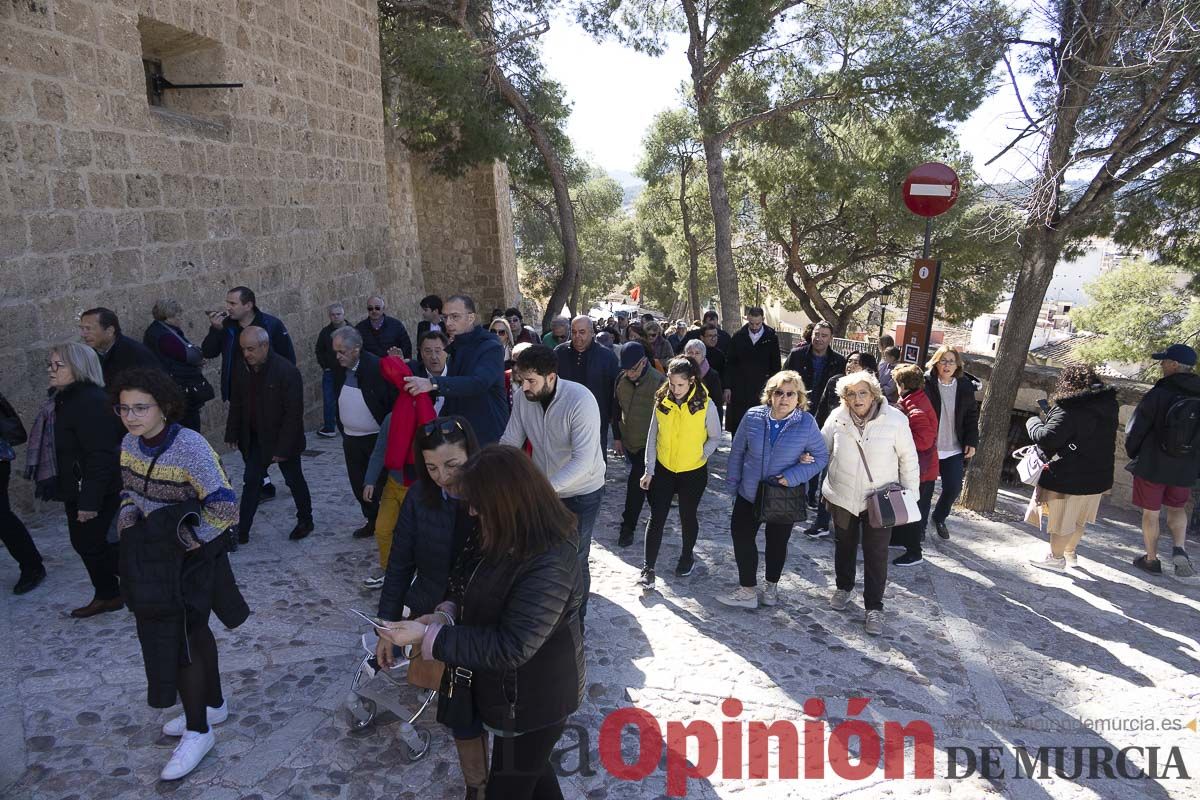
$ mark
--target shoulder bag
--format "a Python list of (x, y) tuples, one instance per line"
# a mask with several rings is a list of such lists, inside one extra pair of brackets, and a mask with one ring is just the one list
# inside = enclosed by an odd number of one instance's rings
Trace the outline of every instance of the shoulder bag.
[(760, 472), (761, 477), (757, 489), (755, 503), (755, 517), (760, 524), (785, 524), (789, 525), (806, 520), (807, 512), (804, 486), (786, 486), (777, 481), (778, 476), (766, 477), (765, 472), (766, 456), (769, 444), (770, 416), (769, 410), (764, 429), (762, 465)]
[[(442, 686), (445, 663), (436, 659), (425, 659), (421, 652), (421, 645), (417, 644), (410, 647), (408, 656), (409, 662), (406, 678), (408, 683), (417, 688), (433, 691), (439, 691)], [(445, 619), (447, 625), (453, 626), (454, 622), (450, 615), (443, 612), (439, 612)]]
[(0, 439), (11, 446), (17, 446), (23, 444), (27, 441), (27, 433), (18, 414), (7, 400), (0, 395)]
[[(911, 491), (905, 489), (898, 483), (890, 483), (866, 495), (866, 502), (869, 524), (872, 528), (883, 529), (918, 521), (921, 517), (916, 500)], [(865, 454), (860, 443), (856, 439), (856, 444), (869, 481), (874, 483)]]

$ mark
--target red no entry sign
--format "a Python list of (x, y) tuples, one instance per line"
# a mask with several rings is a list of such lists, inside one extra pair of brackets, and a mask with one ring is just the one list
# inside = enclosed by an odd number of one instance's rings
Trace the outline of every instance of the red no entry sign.
[(902, 190), (904, 202), (908, 209), (915, 214), (925, 217), (932, 217), (942, 214), (951, 208), (959, 195), (960, 185), (958, 177), (952, 168), (944, 164), (936, 162), (930, 162), (921, 165), (911, 171), (904, 181)]

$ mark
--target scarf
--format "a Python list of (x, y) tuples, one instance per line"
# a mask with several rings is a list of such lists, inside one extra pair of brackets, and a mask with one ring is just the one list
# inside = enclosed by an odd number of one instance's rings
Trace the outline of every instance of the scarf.
[(54, 431), (55, 419), (55, 394), (52, 390), (38, 412), (32, 424), (26, 451), (27, 459), (25, 473), (26, 479), (35, 481), (35, 496), (42, 500), (54, 500), (57, 481), (57, 469)]
[(706, 357), (700, 364), (700, 371), (701, 379), (706, 377), (711, 367)]
[(857, 431), (860, 439), (864, 433), (866, 424), (877, 416), (879, 408), (878, 401), (873, 401), (866, 415), (860, 419), (851, 409), (849, 415), (853, 424)]
[(418, 428), (436, 418), (430, 394), (424, 393), (414, 396), (405, 391), (404, 378), (413, 374), (404, 360), (395, 356), (387, 356), (379, 361), (382, 376), (400, 390), (392, 409), (385, 455), (385, 469), (403, 473), (403, 484), (408, 487), (413, 482), (415, 457), (413, 445)]

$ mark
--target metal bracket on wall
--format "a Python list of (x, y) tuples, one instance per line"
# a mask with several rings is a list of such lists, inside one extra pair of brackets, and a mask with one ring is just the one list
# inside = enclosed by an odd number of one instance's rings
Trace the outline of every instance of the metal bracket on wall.
[(244, 83), (214, 83), (176, 84), (166, 79), (163, 73), (161, 61), (143, 59), (147, 85), (147, 95), (150, 105), (161, 106), (164, 92), (170, 90), (222, 89), (243, 88)]

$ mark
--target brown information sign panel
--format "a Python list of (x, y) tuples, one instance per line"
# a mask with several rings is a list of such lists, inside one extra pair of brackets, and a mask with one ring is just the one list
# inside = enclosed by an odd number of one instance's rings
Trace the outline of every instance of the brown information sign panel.
[(902, 353), (902, 362), (923, 365), (926, 359), (926, 353), (931, 336), (940, 274), (940, 261), (932, 259), (915, 259), (905, 325), (904, 340), (901, 345)]

